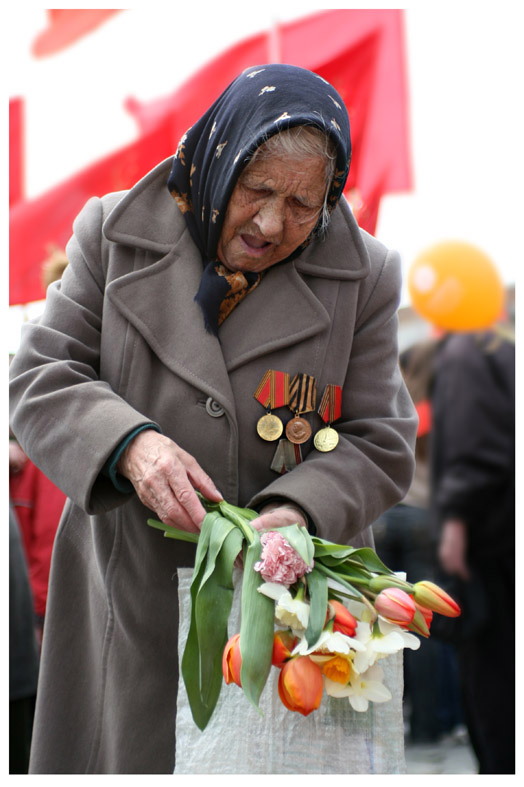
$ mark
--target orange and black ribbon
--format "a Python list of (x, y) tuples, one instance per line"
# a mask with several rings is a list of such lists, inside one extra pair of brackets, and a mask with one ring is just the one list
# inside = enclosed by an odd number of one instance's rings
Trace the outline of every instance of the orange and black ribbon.
[(268, 369), (262, 378), (253, 396), (268, 410), (287, 405), (289, 401), (289, 374), (274, 370)]
[(342, 391), (341, 387), (333, 384), (328, 384), (325, 388), (320, 404), (317, 411), (324, 422), (330, 425), (341, 417), (341, 413)]
[(314, 377), (304, 374), (297, 374), (292, 379), (289, 386), (289, 408), (297, 414), (314, 411), (316, 403), (316, 381)]

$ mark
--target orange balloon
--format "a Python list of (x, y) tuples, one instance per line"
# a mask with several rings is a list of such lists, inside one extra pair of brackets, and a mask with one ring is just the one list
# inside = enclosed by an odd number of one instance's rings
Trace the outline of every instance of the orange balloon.
[(408, 276), (408, 289), (413, 307), (420, 315), (439, 328), (452, 331), (469, 331), (485, 329), (493, 325), (501, 317), (504, 301), (504, 287), (496, 266), (487, 255), (474, 246), (464, 242), (451, 241), (438, 243), (422, 252), (411, 267)]

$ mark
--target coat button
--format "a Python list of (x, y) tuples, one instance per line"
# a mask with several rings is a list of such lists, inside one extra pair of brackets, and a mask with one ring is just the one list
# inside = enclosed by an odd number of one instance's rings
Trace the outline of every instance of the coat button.
[(219, 403), (212, 399), (212, 397), (209, 397), (206, 402), (206, 410), (209, 415), (213, 417), (220, 417), (224, 415), (225, 411)]

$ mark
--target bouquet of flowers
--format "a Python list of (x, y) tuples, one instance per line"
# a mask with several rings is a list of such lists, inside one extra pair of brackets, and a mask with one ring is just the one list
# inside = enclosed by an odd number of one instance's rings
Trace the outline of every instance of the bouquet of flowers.
[[(201, 498), (207, 513), (199, 534), (180, 531), (150, 518), (148, 525), (163, 530), (166, 537), (198, 543), (191, 587), (191, 620), (181, 668), (195, 724), (203, 731), (212, 715), (224, 680), (227, 684), (236, 683), (256, 709), (272, 666), (280, 670), (278, 688), (280, 699), (287, 709), (307, 715), (319, 707), (324, 692), (333, 697), (347, 698), (355, 711), (366, 711), (370, 702), (386, 702), (392, 695), (384, 684), (379, 660), (404, 648), (417, 649), (421, 642), (415, 634), (428, 638), (433, 612), (453, 617), (461, 613), (455, 601), (433, 582), (423, 581), (411, 584), (384, 565), (372, 548), (354, 548), (311, 536), (305, 528), (294, 525), (260, 533), (249, 524), (259, 513), (234, 506), (224, 501), (214, 503)], [(240, 554), (243, 559), (240, 631), (229, 637), (228, 622), (234, 594), (233, 567)]]

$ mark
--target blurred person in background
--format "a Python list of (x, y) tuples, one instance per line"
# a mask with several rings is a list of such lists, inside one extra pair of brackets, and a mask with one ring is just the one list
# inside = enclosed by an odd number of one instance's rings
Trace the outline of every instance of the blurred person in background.
[(458, 652), (463, 712), (481, 774), (512, 774), (515, 770), (515, 456), (515, 340), (505, 331), (494, 329), (482, 332), (447, 333), (441, 340), (436, 360), (433, 395), (432, 482), (432, 510), (440, 536), (439, 560), (449, 578), (448, 589), (462, 606), (462, 616), (449, 627)]
[[(36, 636), (33, 603), (29, 581), (27, 566), (18, 524), (14, 510), (10, 503), (9, 510), (9, 774), (26, 774), (28, 770), (36, 696), (39, 664), (39, 650)], [(10, 468), (23, 463), (23, 456), (10, 444)]]
[[(376, 551), (385, 564), (394, 570), (406, 572), (408, 581), (415, 582), (426, 579), (436, 582), (438, 570), (437, 549), (438, 542), (431, 524), (430, 505), (430, 447), (432, 422), (431, 399), (436, 354), (439, 346), (439, 338), (430, 338), (410, 346), (400, 356), (400, 366), (409, 392), (416, 407), (419, 419), (415, 452), (416, 467), (412, 484), (405, 498), (397, 505), (383, 514), (373, 525)], [(448, 661), (447, 645), (439, 640), (431, 627), (432, 635), (429, 639), (421, 639), (420, 650), (406, 652), (404, 656), (406, 715), (408, 723), (408, 741), (413, 744), (436, 743), (445, 734), (453, 731), (461, 722), (460, 706), (457, 700), (457, 685), (452, 663)]]
[[(38, 641), (41, 642), (47, 599), (51, 558), (55, 536), (66, 499), (65, 495), (24, 453), (14, 440), (10, 441), (10, 469), (9, 484), (10, 498), (21, 533), (23, 547), (28, 569), (36, 619)], [(51, 283), (60, 280), (67, 265), (67, 257), (62, 250), (54, 248), (42, 266), (42, 279), (46, 289)]]

